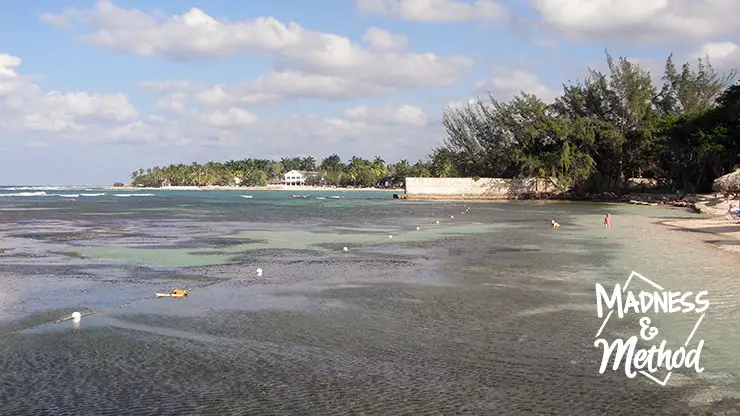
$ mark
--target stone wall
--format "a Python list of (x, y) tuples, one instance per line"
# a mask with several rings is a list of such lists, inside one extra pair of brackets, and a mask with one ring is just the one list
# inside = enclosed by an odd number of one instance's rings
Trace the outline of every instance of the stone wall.
[(526, 194), (549, 192), (555, 192), (555, 187), (550, 180), (530, 178), (513, 179), (491, 178), (481, 178), (477, 179), (469, 178), (429, 178), (407, 177), (405, 189), (406, 198), (411, 199), (516, 199)]

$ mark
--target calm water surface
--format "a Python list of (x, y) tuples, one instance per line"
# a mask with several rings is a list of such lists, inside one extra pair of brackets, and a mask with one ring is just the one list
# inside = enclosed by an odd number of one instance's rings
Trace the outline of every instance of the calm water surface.
[[(121, 415), (248, 415), (607, 414), (739, 414), (740, 360), (736, 352), (740, 343), (737, 258), (703, 243), (706, 236), (678, 231), (655, 224), (663, 218), (693, 216), (681, 210), (613, 205), (525, 202), (490, 204), (427, 202), (393, 200), (388, 192), (178, 191), (116, 191), (93, 189), (0, 189), (0, 277), (0, 415)], [(701, 357), (704, 373), (675, 370), (665, 388), (642, 376), (627, 379), (623, 370), (598, 373), (602, 352), (592, 344), (602, 321), (596, 316), (594, 285), (623, 283), (633, 269), (671, 291), (709, 291), (710, 307), (693, 339), (706, 341)], [(674, 348), (682, 344), (696, 323), (697, 314), (650, 315), (661, 334)], [(603, 333), (607, 337), (638, 335), (638, 315), (609, 321)], [(177, 288), (191, 289), (188, 299), (151, 299), (152, 294)], [(89, 313), (81, 321), (44, 325), (75, 312)], [(601, 223), (606, 210), (613, 214), (613, 230), (606, 234)], [(557, 218), (563, 227), (556, 232), (549, 228), (550, 218)], [(632, 281), (633, 290), (649, 290), (644, 282)]]

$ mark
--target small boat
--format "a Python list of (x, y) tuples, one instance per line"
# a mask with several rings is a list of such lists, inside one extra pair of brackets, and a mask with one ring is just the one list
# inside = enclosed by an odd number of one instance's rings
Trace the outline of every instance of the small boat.
[(157, 298), (162, 297), (173, 297), (178, 298), (187, 297), (188, 293), (187, 290), (176, 289), (169, 293), (156, 293)]
[(303, 199), (310, 198), (310, 195), (292, 195), (292, 198), (301, 198)]
[(330, 196), (327, 198), (334, 199), (342, 199), (345, 197), (341, 196)]
[(316, 197), (317, 200), (324, 200), (327, 198), (323, 197)]
[(252, 195), (240, 195), (240, 197), (250, 199), (252, 198)]

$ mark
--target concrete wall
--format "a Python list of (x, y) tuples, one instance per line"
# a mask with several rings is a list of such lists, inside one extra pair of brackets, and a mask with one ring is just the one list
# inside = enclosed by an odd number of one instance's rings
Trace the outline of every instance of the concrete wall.
[(543, 192), (554, 192), (555, 188), (551, 181), (542, 179), (527, 178), (517, 179), (487, 178), (480, 178), (476, 180), (472, 178), (429, 178), (407, 177), (405, 191), (407, 199), (515, 199), (524, 194)]

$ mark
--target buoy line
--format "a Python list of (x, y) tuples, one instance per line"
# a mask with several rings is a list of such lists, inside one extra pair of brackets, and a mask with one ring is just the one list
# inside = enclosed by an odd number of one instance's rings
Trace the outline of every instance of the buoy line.
[[(78, 326), (83, 317), (99, 314), (122, 308), (128, 306), (148, 300), (158, 299), (162, 296), (154, 295), (121, 303), (102, 309), (90, 311), (83, 313), (75, 311), (71, 315), (51, 321), (25, 328), (0, 334), (0, 338), (9, 335), (53, 325), (72, 320)], [(186, 289), (186, 298), (192, 289), (199, 289), (215, 285), (232, 281), (240, 277), (241, 276), (228, 279), (218, 280), (195, 286)], [(263, 277), (263, 269), (258, 267), (255, 271), (249, 274), (258, 277)], [(469, 211), (471, 207), (464, 205), (461, 214)], [(384, 238), (380, 239), (376, 242), (371, 242), (368, 244), (377, 244), (383, 241), (388, 241)], [(342, 250), (345, 252), (349, 252), (349, 247), (345, 246)], [(388, 234), (388, 240), (393, 240), (393, 234)], [(419, 232), (422, 228), (418, 226), (414, 229)], [(436, 220), (435, 225), (439, 225), (441, 220)], [(450, 219), (454, 219), (454, 215), (450, 215)]]

